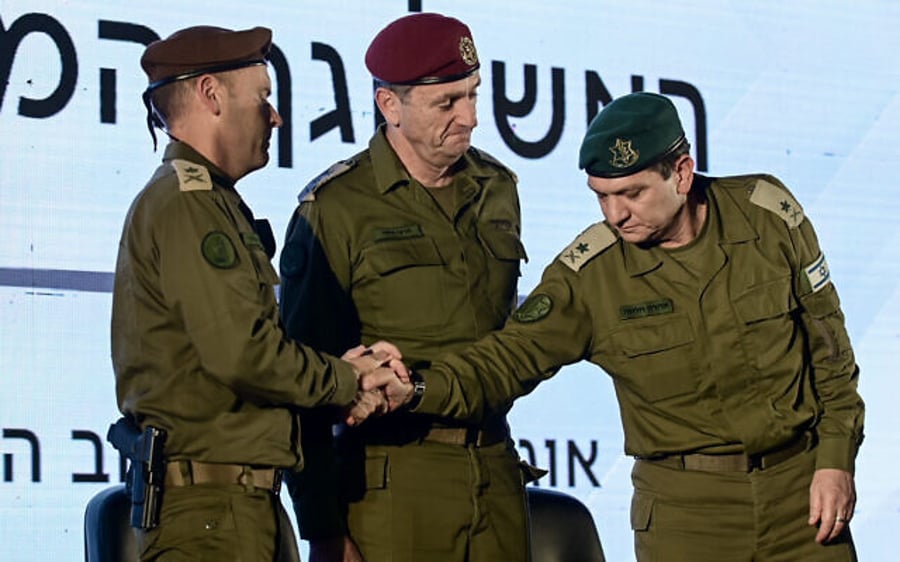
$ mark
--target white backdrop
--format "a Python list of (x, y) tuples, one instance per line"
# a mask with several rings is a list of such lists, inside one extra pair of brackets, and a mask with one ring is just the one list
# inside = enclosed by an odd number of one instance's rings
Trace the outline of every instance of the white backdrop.
[[(519, 173), (525, 238), (530, 258), (519, 289), (526, 294), (558, 251), (601, 215), (577, 165), (577, 149), (588, 119), (608, 98), (639, 90), (670, 93), (679, 108), (702, 169), (711, 174), (771, 172), (791, 187), (816, 225), (840, 293), (861, 370), (861, 391), (867, 403), (867, 436), (858, 464), (859, 505), (853, 525), (861, 560), (887, 560), (895, 550), (892, 539), (900, 525), (900, 488), (895, 477), (900, 441), (891, 429), (900, 419), (892, 410), (890, 356), (900, 348), (900, 193), (895, 189), (900, 133), (899, 5), (889, 1), (652, 1), (488, 2), (477, 0), (309, 0), (258, 5), (245, 2), (0, 0), (0, 383), (0, 557), (4, 560), (79, 560), (82, 555), (82, 513), (87, 498), (120, 479), (117, 453), (104, 441), (107, 426), (117, 415), (109, 353), (110, 283), (122, 221), (128, 205), (156, 165), (139, 96), (147, 81), (137, 65), (145, 39), (199, 23), (236, 28), (270, 26), (283, 60), (274, 82), (290, 125), (274, 143), (271, 165), (240, 182), (239, 188), (258, 216), (268, 216), (280, 240), (300, 188), (329, 164), (364, 147), (373, 128), (371, 82), (361, 59), (369, 40), (385, 23), (412, 10), (438, 11), (461, 18), (471, 26), (484, 68), (476, 142)], [(631, 460), (623, 456), (620, 423), (611, 384), (598, 368), (582, 365), (567, 368), (516, 405), (510, 419), (523, 456), (552, 471), (540, 484), (577, 495), (590, 505), (609, 561), (633, 560), (628, 517)], [(521, 99), (525, 111), (509, 111)]]

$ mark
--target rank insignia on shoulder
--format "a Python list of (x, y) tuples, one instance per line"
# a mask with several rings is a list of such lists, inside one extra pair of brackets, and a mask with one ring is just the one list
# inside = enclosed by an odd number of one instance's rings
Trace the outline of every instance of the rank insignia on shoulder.
[(804, 267), (804, 273), (813, 293), (818, 291), (830, 283), (831, 279), (829, 269), (823, 253), (820, 253), (811, 265)]
[(356, 159), (350, 159), (342, 161), (336, 163), (310, 181), (298, 195), (298, 202), (315, 201), (315, 192), (322, 186), (328, 182), (352, 169), (356, 166)]
[(777, 214), (792, 228), (799, 226), (804, 221), (804, 214), (803, 209), (787, 190), (761, 178), (754, 187), (750, 196), (750, 202)]
[(611, 246), (616, 242), (616, 237), (612, 230), (602, 221), (593, 225), (584, 231), (566, 248), (559, 254), (558, 259), (571, 269), (577, 272), (592, 258)]
[(525, 300), (512, 315), (512, 319), (521, 323), (532, 323), (544, 318), (549, 314), (553, 306), (551, 296), (541, 293), (528, 296)]
[(201, 252), (204, 258), (212, 265), (217, 268), (224, 269), (229, 269), (234, 267), (238, 261), (237, 253), (234, 245), (226, 233), (219, 231), (210, 231), (203, 239), (201, 243)]
[(213, 184), (208, 169), (204, 166), (182, 159), (172, 159), (171, 164), (177, 175), (179, 182), (179, 188), (181, 192), (198, 191), (208, 191), (213, 189)]

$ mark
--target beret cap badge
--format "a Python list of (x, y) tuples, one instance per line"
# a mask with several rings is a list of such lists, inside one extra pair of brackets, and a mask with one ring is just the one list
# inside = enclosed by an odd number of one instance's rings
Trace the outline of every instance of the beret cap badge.
[(637, 162), (640, 156), (640, 152), (632, 146), (632, 141), (617, 138), (614, 146), (610, 147), (610, 151), (613, 155), (610, 161), (610, 165), (616, 168), (628, 168)]
[(467, 36), (462, 36), (459, 41), (459, 47), (460, 55), (464, 63), (470, 66), (478, 65), (478, 55), (473, 40)]

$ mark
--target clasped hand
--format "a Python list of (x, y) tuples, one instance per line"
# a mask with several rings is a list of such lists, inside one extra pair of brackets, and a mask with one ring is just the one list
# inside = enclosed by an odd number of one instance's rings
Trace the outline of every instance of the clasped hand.
[(368, 347), (361, 345), (347, 350), (341, 358), (354, 366), (359, 386), (355, 399), (343, 412), (344, 422), (351, 426), (360, 424), (371, 416), (379, 416), (395, 410), (408, 402), (412, 394), (413, 386), (410, 381), (409, 371), (402, 361), (402, 356), (398, 348), (389, 342), (380, 341)]

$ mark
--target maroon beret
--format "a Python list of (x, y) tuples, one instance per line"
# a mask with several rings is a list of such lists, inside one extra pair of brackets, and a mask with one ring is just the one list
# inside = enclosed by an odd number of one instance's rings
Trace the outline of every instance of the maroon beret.
[(146, 49), (141, 58), (141, 65), (148, 77), (150, 84), (148, 91), (165, 84), (211, 72), (221, 72), (258, 64), (264, 64), (270, 48), (272, 33), (270, 29), (259, 27), (246, 30), (237, 31), (211, 26), (196, 26), (177, 31), (165, 39), (153, 42)]
[(366, 66), (375, 78), (387, 83), (401, 85), (432, 84), (458, 80), (473, 74), (480, 66), (476, 49), (468, 26), (454, 18), (435, 13), (417, 13), (395, 20), (377, 34), (368, 48), (365, 58)]

